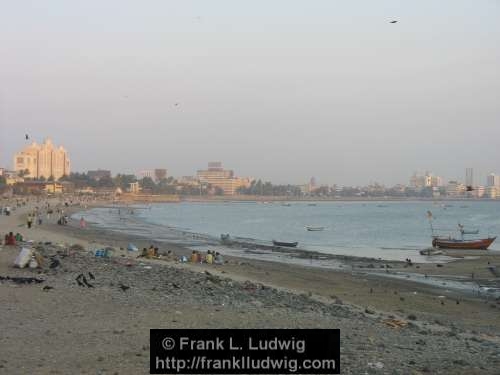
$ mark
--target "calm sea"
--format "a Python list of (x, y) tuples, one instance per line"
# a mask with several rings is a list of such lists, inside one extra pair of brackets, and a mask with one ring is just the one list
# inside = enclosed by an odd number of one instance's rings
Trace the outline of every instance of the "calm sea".
[[(301, 249), (320, 251), (325, 253), (379, 258), (391, 260), (403, 260), (407, 258), (420, 262), (430, 261), (428, 257), (420, 256), (419, 250), (430, 247), (431, 233), (427, 216), (428, 209), (433, 213), (433, 225), (444, 235), (457, 236), (457, 224), (461, 223), (468, 229), (480, 229), (479, 236), (500, 235), (500, 202), (481, 201), (435, 202), (294, 202), (287, 206), (280, 203), (256, 203), (250, 202), (158, 204), (146, 207), (137, 205), (131, 214), (130, 208), (112, 209), (106, 208), (94, 209), (84, 214), (88, 220), (108, 229), (137, 233), (159, 240), (186, 242), (194, 247), (207, 245), (203, 241), (199, 242), (193, 234), (203, 234), (205, 238), (213, 238), (212, 246), (222, 233), (237, 237), (249, 238), (259, 242), (269, 243), (273, 240), (298, 242)], [(325, 226), (324, 231), (308, 232), (306, 226)], [(249, 253), (250, 257), (267, 257), (267, 254)], [(500, 240), (490, 248), (500, 249)]]

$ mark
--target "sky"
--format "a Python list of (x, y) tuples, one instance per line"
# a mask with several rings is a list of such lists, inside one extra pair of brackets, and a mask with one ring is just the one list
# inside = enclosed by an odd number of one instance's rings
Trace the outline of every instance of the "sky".
[(447, 179), (465, 179), (465, 167), (474, 167), (476, 183), (483, 183), (488, 172), (500, 173), (500, 0), (336, 1), (254, 0), (168, 1), (90, 0), (78, 2), (59, 0), (1, 0), (0, 23), (0, 166), (12, 168), (13, 154), (26, 145), (24, 133), (40, 143), (46, 136), (69, 150), (73, 171), (103, 168), (116, 173), (166, 167), (170, 176), (193, 175), (210, 161), (220, 161), (238, 175), (256, 177), (278, 183), (305, 183), (314, 175), (319, 184), (362, 185), (375, 182), (387, 184), (406, 183), (414, 171), (430, 171)]

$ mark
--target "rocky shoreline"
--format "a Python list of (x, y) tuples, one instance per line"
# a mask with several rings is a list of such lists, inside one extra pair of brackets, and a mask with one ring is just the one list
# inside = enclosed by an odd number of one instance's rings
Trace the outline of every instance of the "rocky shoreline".
[[(500, 366), (500, 337), (481, 334), (465, 330), (451, 322), (422, 320), (414, 314), (399, 316), (345, 304), (337, 296), (326, 302), (311, 293), (296, 294), (250, 281), (236, 281), (223, 275), (223, 266), (215, 270), (196, 271), (180, 268), (167, 262), (159, 264), (123, 258), (98, 258), (82, 250), (72, 250), (52, 245), (40, 245), (36, 248), (47, 259), (58, 259), (58, 266), (51, 269), (48, 261), (37, 273), (27, 269), (8, 269), (9, 276), (26, 277), (34, 276), (45, 281), (38, 284), (17, 284), (5, 279), (0, 282), (3, 309), (1, 315), (1, 321), (9, 322), (0, 340), (0, 367), (7, 373), (68, 373), (70, 362), (65, 358), (49, 364), (45, 359), (50, 348), (26, 356), (20, 346), (35, 342), (41, 345), (44, 339), (22, 334), (43, 328), (50, 341), (73, 339), (75, 325), (95, 346), (88, 349), (87, 358), (77, 361), (85, 373), (116, 374), (149, 373), (148, 342), (147, 329), (152, 328), (304, 328), (308, 327), (337, 328), (341, 329), (341, 366), (343, 374), (409, 374), (413, 373), (446, 374), (497, 374)], [(67, 316), (62, 308), (36, 308), (33, 303), (20, 303), (20, 296), (28, 292), (36, 302), (71, 300), (71, 315)], [(109, 344), (110, 337), (135, 336), (135, 345)], [(85, 274), (91, 287), (78, 285), (76, 279), (79, 274)], [(391, 320), (405, 323), (400, 328), (388, 324)], [(102, 355), (101, 351), (108, 353), (122, 350), (122, 354)], [(10, 249), (5, 248), (2, 255), (15, 253)], [(26, 319), (27, 316), (37, 316), (37, 320)], [(151, 320), (150, 315), (162, 318)]]

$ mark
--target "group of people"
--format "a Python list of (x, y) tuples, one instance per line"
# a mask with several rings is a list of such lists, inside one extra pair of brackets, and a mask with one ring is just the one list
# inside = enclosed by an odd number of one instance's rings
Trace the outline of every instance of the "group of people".
[(159, 248), (152, 245), (148, 248), (143, 248), (140, 255), (137, 257), (142, 257), (150, 259), (153, 258), (158, 258), (159, 256)]
[(200, 264), (204, 263), (209, 264), (217, 264), (221, 265), (224, 264), (224, 260), (222, 254), (219, 253), (214, 251), (208, 250), (206, 255), (204, 256), (199, 252), (195, 250), (193, 250), (193, 251), (190, 258), (190, 262), (193, 263), (200, 263)]
[(4, 236), (4, 244), (7, 246), (16, 246), (18, 242), (22, 242), (23, 240), (23, 238), (21, 234), (17, 232), (15, 236), (13, 233), (14, 232), (10, 232)]

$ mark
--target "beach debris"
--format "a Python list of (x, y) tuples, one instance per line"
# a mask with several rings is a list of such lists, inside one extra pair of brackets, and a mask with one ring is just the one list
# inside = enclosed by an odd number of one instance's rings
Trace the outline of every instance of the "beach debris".
[(58, 259), (52, 258), (51, 260), (51, 264), (49, 266), (50, 269), (54, 269), (58, 267), (59, 265), (60, 267), (60, 261)]
[[(486, 268), (496, 277), (500, 277), (500, 272), (498, 271), (496, 266), (490, 266)], [(488, 264), (490, 264), (489, 261)]]
[(20, 277), (0, 276), (0, 281), (10, 281), (17, 284), (22, 284), (41, 283), (45, 281), (44, 279), (40, 279), (32, 277)]
[(74, 244), (70, 246), (69, 249), (74, 252), (80, 251), (84, 251), (85, 249), (82, 245), (78, 244)]
[(407, 326), (408, 324), (408, 322), (403, 320), (392, 318), (391, 318), (383, 321), (383, 323), (392, 328), (397, 329), (403, 328)]
[(125, 285), (121, 283), (120, 282), (119, 287), (120, 289), (125, 292), (126, 290), (130, 289), (130, 286)]
[(33, 254), (33, 250), (26, 248), (23, 247), (20, 252), (16, 258), (14, 262), (14, 266), (19, 268), (23, 268), (27, 266), (29, 263), (31, 259)]
[(82, 287), (85, 286), (80, 280), (80, 275), (74, 280), (76, 280), (78, 285)]
[(45, 285), (42, 289), (43, 291), (47, 291), (53, 289), (54, 289), (54, 287), (46, 285), (46, 287)]
[(368, 362), (368, 366), (369, 368), (378, 369), (382, 369), (384, 368), (384, 364), (381, 362)]
[(29, 263), (29, 268), (34, 269), (39, 267), (39, 264), (34, 255), (32, 255), (30, 260)]
[(130, 242), (127, 246), (127, 250), (129, 251), (138, 252), (139, 250), (137, 246), (131, 243)]
[(93, 288), (94, 286), (92, 284), (88, 283), (88, 282), (85, 276), (83, 274), (82, 277), (83, 275), (82, 279), (83, 283), (89, 288)]
[(88, 273), (91, 280), (95, 280), (95, 276), (89, 271)]

